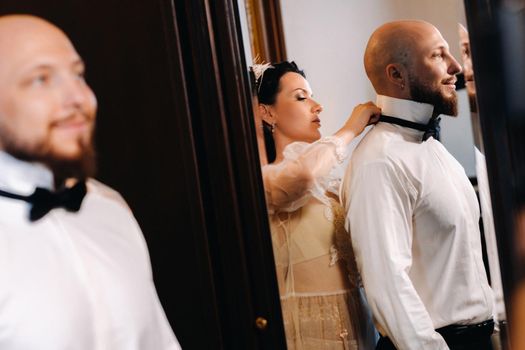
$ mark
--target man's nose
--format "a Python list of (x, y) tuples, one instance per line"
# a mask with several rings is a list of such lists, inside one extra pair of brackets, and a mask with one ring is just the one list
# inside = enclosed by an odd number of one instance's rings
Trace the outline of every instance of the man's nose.
[(465, 78), (469, 79), (473, 79), (473, 70), (471, 60), (469, 59), (470, 60), (465, 60), (463, 66), (463, 72), (465, 76)]
[(75, 77), (70, 78), (66, 79), (66, 84), (63, 85), (63, 91), (64, 103), (68, 106), (73, 106), (77, 107), (82, 105), (86, 100), (88, 98), (87, 89), (89, 89), (83, 80)]
[(462, 68), (458, 61), (451, 55), (450, 54), (450, 59), (449, 66), (447, 72), (451, 75), (455, 75), (461, 73), (462, 69)]

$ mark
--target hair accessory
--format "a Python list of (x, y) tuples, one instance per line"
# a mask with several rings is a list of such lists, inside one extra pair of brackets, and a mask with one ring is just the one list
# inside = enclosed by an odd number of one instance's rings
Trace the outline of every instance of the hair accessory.
[(264, 64), (254, 64), (252, 67), (255, 77), (255, 82), (257, 86), (257, 91), (259, 92), (264, 73), (268, 68), (275, 68), (270, 64), (272, 63), (266, 63)]

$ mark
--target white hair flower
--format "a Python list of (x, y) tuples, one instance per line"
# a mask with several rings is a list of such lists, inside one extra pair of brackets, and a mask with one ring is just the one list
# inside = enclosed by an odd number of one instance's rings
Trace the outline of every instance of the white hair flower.
[(268, 68), (274, 68), (270, 63), (266, 63), (264, 64), (254, 64), (252, 67), (253, 72), (255, 76), (256, 83), (260, 86), (264, 73)]

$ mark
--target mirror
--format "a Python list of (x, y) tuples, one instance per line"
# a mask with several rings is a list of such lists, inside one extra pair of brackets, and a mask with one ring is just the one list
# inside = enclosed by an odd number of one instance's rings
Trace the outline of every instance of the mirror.
[[(380, 25), (388, 21), (411, 18), (428, 21), (438, 28), (449, 45), (451, 54), (464, 66), (465, 41), (457, 27), (460, 23), (466, 30), (463, 2), (458, 0), (435, 1), (379, 0), (366, 2), (350, 1), (335, 1), (329, 2), (303, 1), (300, 6), (291, 0), (270, 1), (270, 9), (264, 7), (261, 2), (254, 0), (239, 1), (246, 16), (245, 39), (251, 44), (246, 46), (249, 67), (254, 57), (273, 62), (287, 58), (296, 62), (306, 73), (308, 81), (315, 95), (315, 101), (322, 102), (321, 135), (332, 135), (338, 131), (347, 119), (355, 105), (368, 101), (376, 101), (376, 94), (363, 68), (363, 55), (370, 35)], [(274, 215), (271, 204), (269, 204), (271, 226), (287, 337), (296, 339), (301, 337), (294, 322), (310, 323), (305, 328), (312, 334), (320, 333), (310, 328), (315, 322), (299, 315), (315, 313), (299, 309), (305, 306), (305, 300), (289, 302), (291, 296), (333, 294), (337, 291), (353, 290), (341, 303), (353, 314), (338, 319), (342, 325), (334, 326), (334, 341), (341, 341), (350, 348), (359, 344), (372, 344), (378, 337), (371, 328), (364, 291), (357, 276), (350, 276), (350, 285), (340, 284), (326, 290), (338, 278), (330, 277), (331, 269), (323, 269), (321, 260), (329, 257), (335, 260), (333, 251), (341, 252), (343, 243), (338, 243), (336, 221), (345, 219), (337, 200), (338, 190), (314, 195), (318, 203), (310, 207), (307, 215), (320, 215), (320, 220), (301, 222), (306, 215), (304, 210), (299, 214), (293, 211)], [(502, 330), (493, 337), (496, 347), (506, 347), (506, 339), (500, 340), (499, 334), (505, 335), (506, 319), (496, 241), (485, 162), (475, 101), (460, 82), (457, 91), (459, 112), (457, 118), (443, 117), (441, 125), (441, 143), (463, 167), (469, 179), (478, 192), (483, 219), (480, 240), (483, 246), (486, 273), (496, 296), (496, 314)], [(290, 235), (300, 229), (312, 236), (328, 228), (317, 227), (323, 216), (330, 219), (333, 237), (320, 242), (313, 239), (293, 240)], [(268, 157), (264, 150), (262, 116), (266, 111), (256, 109), (256, 123), (262, 160)], [(321, 249), (314, 258), (294, 260), (293, 248), (304, 253), (306, 245), (310, 249)], [(336, 274), (352, 273), (356, 268), (351, 255), (338, 261), (344, 266)], [(348, 145), (350, 154), (370, 128)], [(265, 35), (281, 37), (262, 46)], [(295, 290), (298, 274), (305, 280), (299, 291)], [(272, 44), (280, 59), (271, 59)], [(469, 77), (459, 74), (466, 82), (467, 88), (472, 85)], [(322, 167), (318, 159), (311, 167)], [(289, 341), (289, 348), (301, 345)], [(332, 306), (337, 302), (322, 300)], [(325, 317), (317, 312), (314, 318)], [(342, 171), (333, 177), (343, 177)], [(326, 278), (321, 284), (319, 275)], [(265, 22), (262, 30), (258, 25)], [(280, 188), (284, 193), (289, 189)]]

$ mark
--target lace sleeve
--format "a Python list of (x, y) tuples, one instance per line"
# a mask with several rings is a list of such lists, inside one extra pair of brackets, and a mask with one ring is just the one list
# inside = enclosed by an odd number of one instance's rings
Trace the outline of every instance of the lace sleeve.
[(266, 198), (269, 213), (273, 214), (280, 211), (295, 211), (306, 203), (311, 196), (324, 197), (328, 186), (333, 186), (334, 182), (330, 175), (335, 166), (343, 162), (346, 157), (346, 148), (343, 140), (334, 136), (329, 136), (310, 144), (302, 142), (296, 142), (287, 146), (284, 151), (284, 160), (276, 165), (272, 164), (264, 166), (262, 171)]

